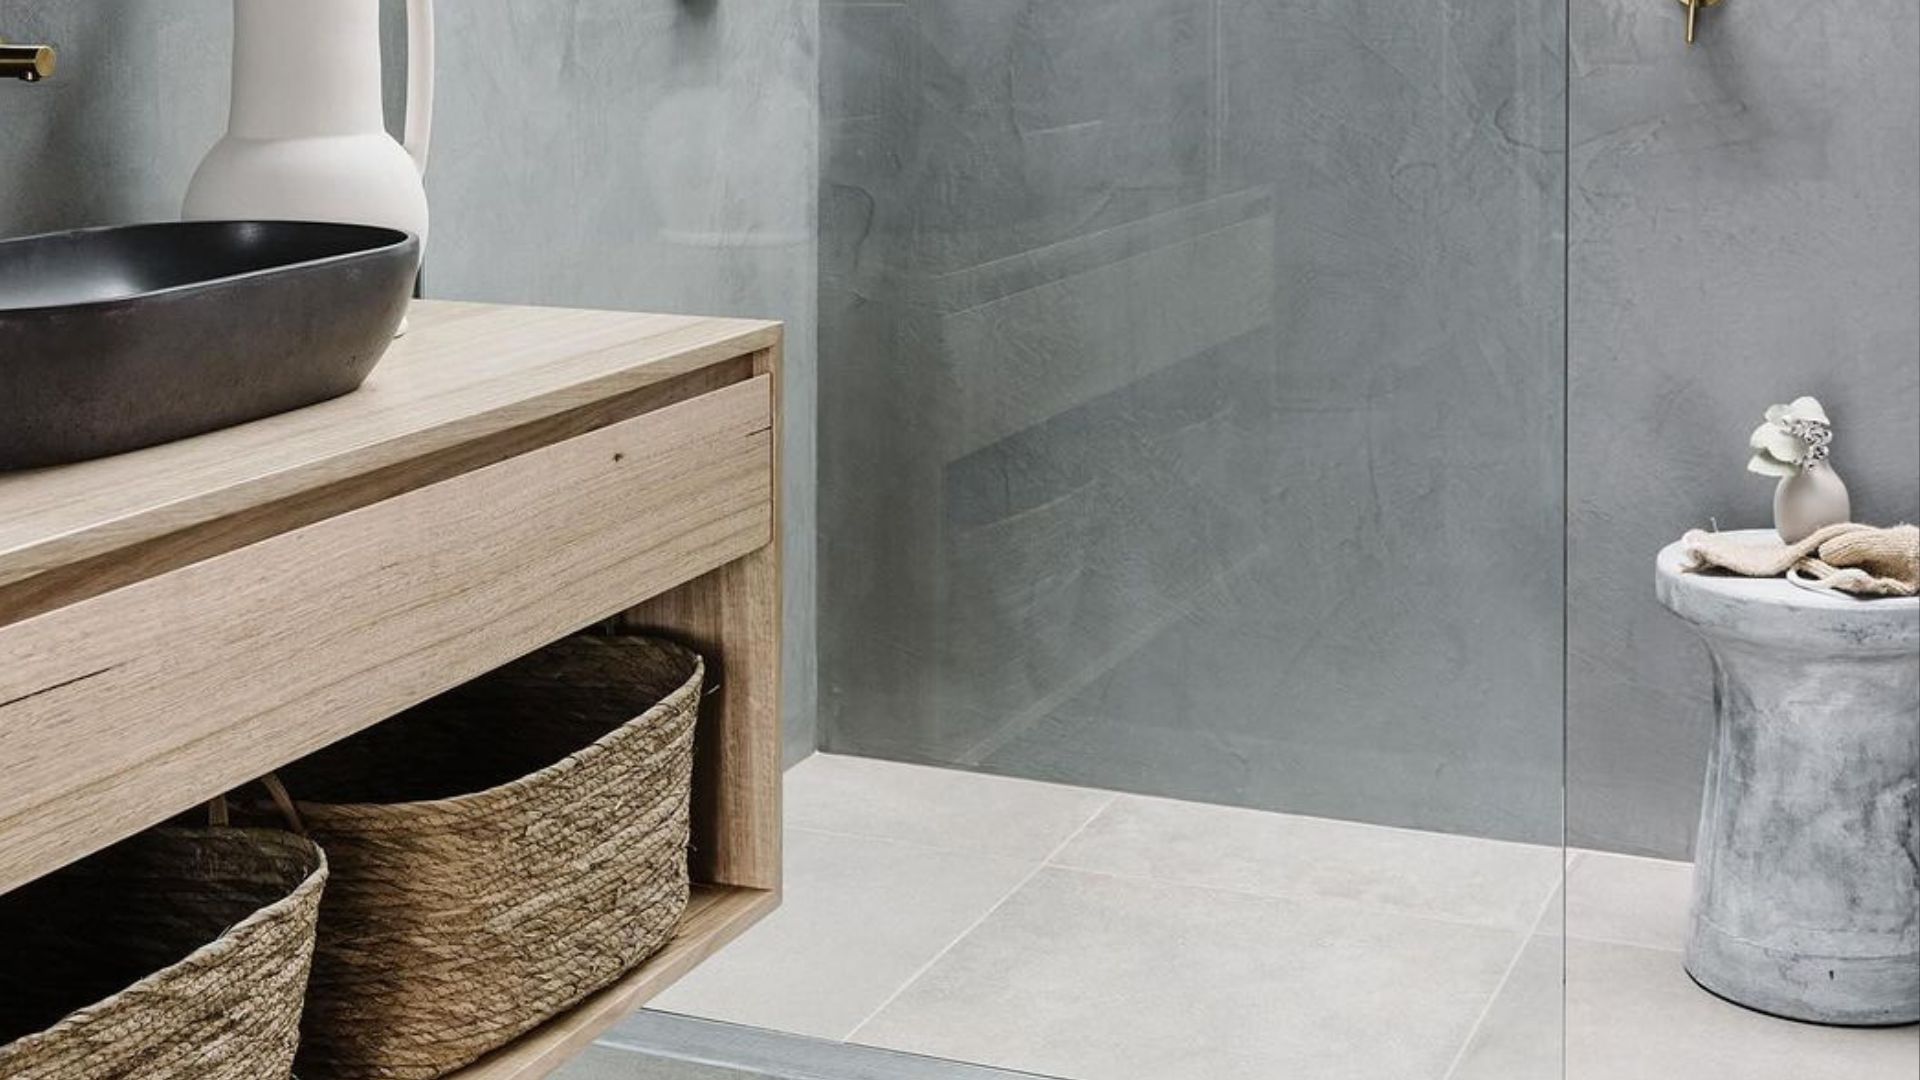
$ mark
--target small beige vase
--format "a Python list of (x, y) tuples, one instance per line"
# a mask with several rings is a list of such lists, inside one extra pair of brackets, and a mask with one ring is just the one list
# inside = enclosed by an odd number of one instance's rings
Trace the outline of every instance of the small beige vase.
[(1777, 532), (1784, 543), (1794, 544), (1828, 525), (1846, 522), (1851, 519), (1850, 498), (1846, 485), (1829, 463), (1819, 462), (1807, 466), (1794, 475), (1781, 478), (1774, 495), (1774, 514)]

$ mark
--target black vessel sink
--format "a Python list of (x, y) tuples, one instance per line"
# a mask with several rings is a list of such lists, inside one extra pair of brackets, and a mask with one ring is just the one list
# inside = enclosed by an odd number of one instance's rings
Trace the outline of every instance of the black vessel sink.
[(113, 454), (226, 427), (336, 397), (356, 389), (383, 355), (407, 309), (419, 253), (417, 238), (403, 231), (348, 224), (262, 221), (162, 223), (80, 230), (0, 241), (0, 469), (48, 465)]

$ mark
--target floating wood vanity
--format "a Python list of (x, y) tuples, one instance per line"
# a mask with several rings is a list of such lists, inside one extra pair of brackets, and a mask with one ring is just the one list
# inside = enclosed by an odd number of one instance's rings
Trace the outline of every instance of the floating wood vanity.
[(360, 392), (304, 410), (115, 458), (0, 476), (0, 893), (46, 873), (583, 627), (610, 620), (671, 635), (704, 652), (716, 686), (700, 716), (693, 812), (693, 899), (677, 939), (627, 978), (456, 1076), (467, 1080), (541, 1077), (774, 907), (780, 894), (779, 597), (776, 410), (780, 327), (753, 321), (420, 301), (411, 325)]

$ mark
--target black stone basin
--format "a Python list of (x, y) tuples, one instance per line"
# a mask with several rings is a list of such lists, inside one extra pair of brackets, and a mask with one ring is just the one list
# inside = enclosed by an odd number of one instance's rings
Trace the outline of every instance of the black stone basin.
[(42, 466), (104, 456), (231, 426), (346, 394), (360, 385), (388, 347), (409, 303), (419, 250), (417, 238), (404, 231), (348, 224), (260, 221), (163, 223), (88, 229), (0, 241), (0, 469)]

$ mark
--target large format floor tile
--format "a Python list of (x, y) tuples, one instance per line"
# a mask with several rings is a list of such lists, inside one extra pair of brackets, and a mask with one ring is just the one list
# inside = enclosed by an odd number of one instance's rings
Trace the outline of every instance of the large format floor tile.
[(1567, 1080), (1907, 1080), (1920, 1075), (1920, 1028), (1850, 1029), (1821, 1027), (1770, 1018), (1718, 999), (1697, 987), (1684, 973), (1679, 953), (1576, 939), (1567, 940)]
[(1280, 896), (1342, 900), (1385, 909), (1524, 932), (1531, 929), (1562, 876), (1562, 849), (1258, 811), (1122, 795), (1056, 856), (1055, 864), (1107, 873)]
[[(789, 773), (788, 880), (784, 908), (656, 1003), (656, 1007), (729, 1021), (1079, 1080), (1563, 1080), (1587, 1080), (1909, 1080), (1920, 1073), (1920, 1028), (1854, 1032), (1778, 1021), (1726, 1004), (1694, 986), (1680, 967), (1691, 875), (1687, 864), (1555, 849), (1089, 791), (882, 762), (819, 756)], [(936, 1069), (938, 1064), (890, 1057), (841, 1060), (830, 1052), (875, 1050), (810, 1044), (796, 1075), (848, 1080), (869, 1070)], [(603, 1053), (581, 1066), (586, 1078), (706, 1080), (709, 1075)], [(780, 1077), (781, 1049), (741, 1064), (748, 1077)]]
[(1691, 864), (1590, 851), (1581, 853), (1568, 870), (1567, 934), (1585, 939), (1669, 950), (1683, 949), (1687, 932), (1692, 872)]
[[(1540, 935), (1532, 939), (1517, 959), (1446, 1080), (1562, 1080), (1564, 1012), (1563, 1007), (1564, 957), (1561, 938)], [(1665, 1078), (1647, 1077), (1642, 1080), (1661, 1080)]]
[(1268, 897), (1050, 868), (1039, 873), (853, 1036), (857, 1042), (1084, 1080), (1265, 1080), (1293, 1076), (1330, 1080), (1441, 1080), (1503, 976), (1521, 938), (1512, 933), (1373, 910), (1349, 903)]
[(908, 841), (936, 847), (1035, 861), (1044, 859), (1114, 797), (1106, 792), (944, 769), (817, 753), (786, 773), (786, 821), (793, 828)]
[(782, 907), (652, 1003), (656, 1009), (828, 1038), (842, 1038), (999, 901), (1030, 871), (1032, 864), (890, 841), (789, 830), (786, 840), (787, 878)]
[(1450, 1080), (1560, 1080), (1564, 1026), (1565, 1080), (1907, 1080), (1920, 1074), (1920, 1027), (1872, 1030), (1831, 1028), (1779, 1020), (1732, 1005), (1701, 990), (1685, 975), (1680, 952), (1574, 938), (1565, 941), (1565, 1011), (1562, 1015), (1562, 941), (1540, 936), (1530, 944), (1486, 1016)]

